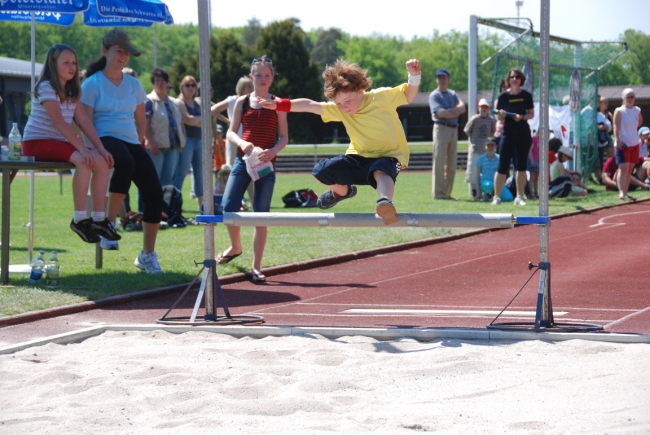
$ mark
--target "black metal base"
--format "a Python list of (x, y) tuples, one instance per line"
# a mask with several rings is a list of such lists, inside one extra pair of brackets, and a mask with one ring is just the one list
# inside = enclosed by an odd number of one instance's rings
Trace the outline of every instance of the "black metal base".
[(537, 327), (535, 322), (503, 322), (487, 324), (486, 327), (490, 329), (509, 331), (546, 332), (587, 332), (600, 331), (604, 329), (602, 325), (582, 323), (573, 323), (563, 322), (553, 323), (549, 326)]
[[(218, 278), (216, 268), (216, 262), (213, 258), (209, 260), (205, 260), (201, 263), (195, 261), (195, 264), (203, 264), (203, 266), (172, 306), (161, 318), (156, 319), (156, 323), (171, 325), (213, 325), (217, 326), (241, 324), (264, 322), (264, 317), (253, 315), (231, 315), (227, 306)], [(191, 316), (184, 316), (168, 317), (168, 315), (178, 304), (185, 296), (196, 282), (203, 271), (204, 273), (193, 311)], [(211, 313), (206, 306), (206, 314), (202, 316), (198, 316), (198, 311), (201, 304), (210, 275), (214, 278), (212, 280), (213, 288)], [(220, 301), (225, 315), (217, 315), (217, 299)]]
[[(604, 329), (602, 325), (585, 323), (555, 322), (554, 320), (551, 297), (551, 267), (550, 263), (541, 262), (535, 266), (532, 262), (528, 262), (528, 270), (536, 269), (533, 273), (515, 296), (491, 323), (487, 324), (486, 328), (495, 330), (514, 331), (543, 332), (585, 332), (600, 331)], [(537, 303), (535, 321), (495, 322), (521, 292), (532, 278), (540, 270), (540, 278), (538, 290)]]

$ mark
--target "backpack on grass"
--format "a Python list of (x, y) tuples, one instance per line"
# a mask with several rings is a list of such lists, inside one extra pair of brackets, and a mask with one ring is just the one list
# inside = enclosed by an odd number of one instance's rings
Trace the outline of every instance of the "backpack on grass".
[(187, 224), (187, 220), (182, 215), (182, 210), (183, 200), (181, 191), (172, 185), (167, 185), (162, 187), (163, 191), (163, 211), (168, 217), (167, 222), (170, 227), (177, 228), (185, 227)]
[(282, 198), (286, 208), (316, 207), (317, 205), (318, 194), (316, 194), (313, 190), (309, 189), (302, 189), (298, 190), (294, 190), (288, 193), (284, 196)]

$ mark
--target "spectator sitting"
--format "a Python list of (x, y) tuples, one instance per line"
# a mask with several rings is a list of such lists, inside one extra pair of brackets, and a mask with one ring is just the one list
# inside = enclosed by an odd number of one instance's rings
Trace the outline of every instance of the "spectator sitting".
[(495, 133), (496, 121), (489, 114), (490, 105), (486, 99), (481, 99), (478, 105), (479, 113), (471, 117), (464, 129), (469, 138), (469, 147), (467, 167), (465, 181), (470, 187), (470, 194), (476, 201), (481, 198), (479, 187), (476, 183), (477, 177), (474, 173), (476, 167), (475, 163), (478, 158), (485, 154), (487, 141)]
[(496, 138), (490, 137), (486, 143), (486, 153), (478, 157), (475, 163), (476, 168), (475, 173), (475, 182), (480, 188), (479, 194), (474, 200), (482, 199), (485, 202), (491, 202), (494, 191), (494, 178), (498, 168), (499, 160), (499, 156), (496, 152), (497, 147)]
[(573, 183), (570, 196), (585, 196), (589, 193), (586, 188), (580, 187), (582, 184), (580, 181), (580, 174), (576, 172), (567, 170), (564, 166), (564, 162), (572, 159), (570, 147), (561, 146), (557, 154), (557, 160), (551, 165), (550, 169), (551, 181), (552, 181), (559, 177), (569, 177), (573, 180), (574, 175), (578, 177), (577, 180), (580, 184)]
[(216, 177), (216, 181), (215, 185), (214, 194), (223, 194), (231, 171), (232, 170), (231, 166), (227, 164), (223, 164), (217, 173)]
[[(31, 102), (31, 113), (24, 131), (23, 153), (27, 156), (34, 156), (36, 161), (57, 161), (74, 163), (76, 169), (73, 179), (73, 193), (74, 213), (69, 227), (87, 243), (96, 243), (100, 241), (100, 236), (116, 241), (121, 238), (112, 224), (106, 217), (105, 208), (105, 194), (111, 168), (114, 164), (113, 157), (103, 146), (92, 123), (79, 100), (82, 96), (75, 51), (69, 45), (57, 44), (49, 48), (41, 74), (33, 90)], [(70, 127), (74, 117), (81, 132), (85, 134), (89, 141), (87, 146)], [(89, 184), (92, 197), (92, 209), (91, 218), (86, 218), (86, 201)]]
[[(607, 159), (603, 167), (602, 176), (602, 183), (606, 186), (606, 190), (615, 191), (619, 190), (617, 182), (619, 174), (619, 166), (615, 160), (615, 156), (614, 156)], [(644, 179), (650, 171), (650, 159), (639, 158), (636, 169), (631, 178), (628, 190), (633, 191), (639, 188), (650, 190), (650, 185), (643, 182), (640, 178)], [(628, 195), (628, 196), (629, 200), (636, 200)]]
[(638, 131), (640, 141), (639, 148), (639, 157), (645, 158), (649, 158), (649, 153), (648, 146), (650, 142), (650, 128), (643, 126)]

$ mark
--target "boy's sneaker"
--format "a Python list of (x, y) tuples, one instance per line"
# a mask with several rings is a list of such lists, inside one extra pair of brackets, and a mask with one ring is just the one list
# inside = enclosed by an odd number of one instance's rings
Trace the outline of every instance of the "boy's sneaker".
[(492, 201), (492, 205), (501, 205), (502, 201), (500, 197), (495, 196)]
[(149, 274), (161, 274), (165, 272), (159, 266), (157, 253), (153, 252), (146, 254), (141, 251), (137, 257), (134, 262), (135, 266), (145, 271)]
[(100, 236), (95, 233), (91, 227), (92, 219), (88, 218), (75, 223), (73, 218), (70, 224), (72, 231), (78, 234), (83, 241), (89, 243), (96, 243), (100, 241)]
[(118, 234), (114, 223), (107, 218), (102, 221), (92, 221), (91, 226), (92, 230), (97, 234), (109, 240), (114, 241), (120, 240), (121, 236)]
[(391, 225), (398, 222), (400, 220), (396, 215), (396, 210), (394, 206), (391, 201), (386, 198), (380, 198), (377, 202), (376, 210), (376, 214), (383, 219), (385, 225)]
[(109, 240), (103, 237), (99, 237), (101, 238), (100, 247), (104, 250), (119, 250), (119, 246), (118, 242), (113, 240)]
[(526, 204), (526, 203), (523, 197), (519, 196), (517, 197), (516, 197), (514, 201), (514, 205), (521, 206), (525, 206)]
[(351, 198), (355, 196), (357, 192), (357, 187), (354, 185), (349, 185), (347, 194), (343, 196), (336, 196), (333, 191), (329, 190), (318, 197), (317, 204), (320, 209), (328, 209), (333, 207), (339, 202), (345, 199)]
[(490, 194), (484, 193), (482, 195), (482, 201), (485, 202), (490, 202), (491, 200)]

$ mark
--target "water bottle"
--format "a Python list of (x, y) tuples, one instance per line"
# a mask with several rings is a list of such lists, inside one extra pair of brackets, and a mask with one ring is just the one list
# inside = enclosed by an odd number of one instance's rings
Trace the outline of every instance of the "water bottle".
[(46, 282), (47, 286), (54, 287), (58, 285), (60, 267), (56, 251), (52, 251), (52, 253), (48, 261), (46, 272)]
[(18, 128), (18, 124), (14, 122), (11, 132), (8, 138), (9, 142), (8, 160), (20, 160), (22, 153), (22, 137), (20, 133)]
[(36, 284), (40, 283), (42, 278), (43, 272), (45, 266), (44, 257), (44, 251), (40, 251), (40, 253), (32, 265), (32, 269), (28, 281), (29, 284)]

